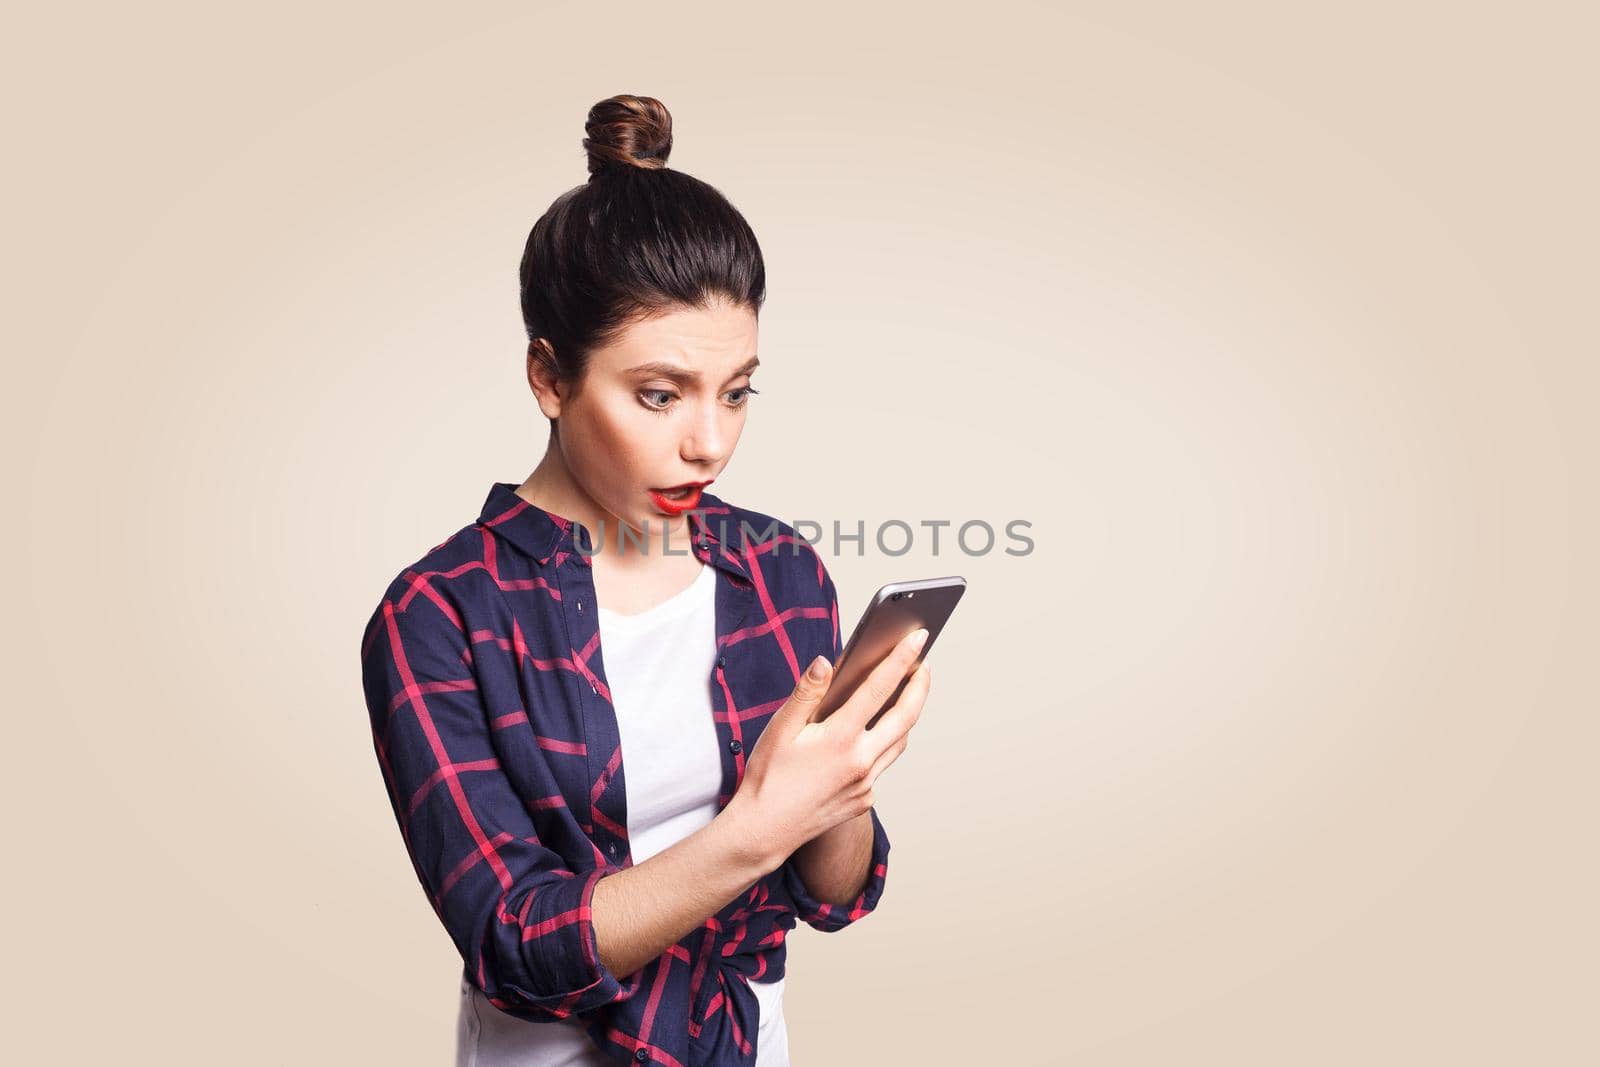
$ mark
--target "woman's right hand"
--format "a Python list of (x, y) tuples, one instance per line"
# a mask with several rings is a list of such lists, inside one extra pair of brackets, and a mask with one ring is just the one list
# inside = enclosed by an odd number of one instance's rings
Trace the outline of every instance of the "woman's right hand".
[(774, 869), (810, 839), (872, 808), (876, 778), (903, 752), (932, 682), (926, 663), (918, 665), (895, 704), (884, 713), (870, 731), (866, 726), (912, 667), (927, 635), (920, 629), (902, 640), (870, 673), (845, 703), (819, 723), (810, 720), (834, 678), (832, 666), (820, 655), (812, 664), (821, 677), (803, 674), (792, 695), (767, 723), (746, 763), (744, 775), (728, 809), (745, 824), (755, 846), (768, 856)]

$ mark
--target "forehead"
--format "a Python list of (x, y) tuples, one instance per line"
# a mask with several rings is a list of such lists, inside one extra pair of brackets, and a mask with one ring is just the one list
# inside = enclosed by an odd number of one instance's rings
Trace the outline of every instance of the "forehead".
[(662, 361), (678, 364), (693, 370), (724, 371), (740, 366), (756, 354), (758, 323), (755, 313), (748, 309), (722, 302), (705, 309), (678, 307), (630, 324), (610, 344), (591, 353), (591, 364), (619, 372), (645, 362)]

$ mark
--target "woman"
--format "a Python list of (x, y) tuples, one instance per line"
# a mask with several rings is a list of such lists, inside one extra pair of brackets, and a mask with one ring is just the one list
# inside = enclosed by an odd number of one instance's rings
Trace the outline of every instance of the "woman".
[(618, 96), (594, 106), (587, 122), (590, 181), (559, 197), (531, 231), (521, 265), (522, 307), (530, 341), (527, 379), (551, 428), (545, 457), (521, 484), (494, 483), (479, 517), (394, 578), (367, 627), (361, 657), (375, 747), (396, 818), (419, 879), (463, 959), (458, 1024), (458, 1064), (586, 1065), (631, 1062), (773, 1067), (789, 1063), (782, 1009), (787, 934), (800, 918), (817, 930), (836, 931), (874, 910), (884, 888), (889, 841), (872, 805), (875, 778), (902, 753), (930, 686), (927, 666), (918, 666), (895, 707), (869, 732), (863, 726), (914, 663), (921, 630), (886, 659), (856, 697), (822, 723), (808, 722), (841, 649), (835, 588), (818, 554), (787, 525), (703, 491), (727, 467), (747, 416), (764, 284), (762, 255), (747, 222), (713, 187), (664, 166), (671, 145), (670, 116), (653, 98)]

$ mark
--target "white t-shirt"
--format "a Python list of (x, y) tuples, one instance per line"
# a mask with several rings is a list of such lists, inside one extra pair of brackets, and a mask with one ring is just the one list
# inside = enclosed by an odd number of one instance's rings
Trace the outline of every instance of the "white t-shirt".
[[(601, 656), (618, 720), (625, 771), (629, 846), (635, 866), (710, 823), (715, 818), (722, 775), (709, 683), (716, 654), (715, 613), (716, 574), (705, 564), (691, 585), (644, 612), (625, 616), (598, 606)], [(502, 1012), (462, 976), (457, 1031), (457, 1067), (611, 1067), (574, 1019), (537, 1024)], [(759, 1004), (756, 1067), (789, 1067), (786, 1026), (782, 1011), (784, 978), (771, 982), (750, 982)]]

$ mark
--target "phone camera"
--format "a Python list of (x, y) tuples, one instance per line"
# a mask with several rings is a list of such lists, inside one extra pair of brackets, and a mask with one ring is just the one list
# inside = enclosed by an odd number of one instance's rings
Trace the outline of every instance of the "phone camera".
[(902, 593), (898, 592), (891, 594), (890, 600), (898, 600), (902, 598)]

